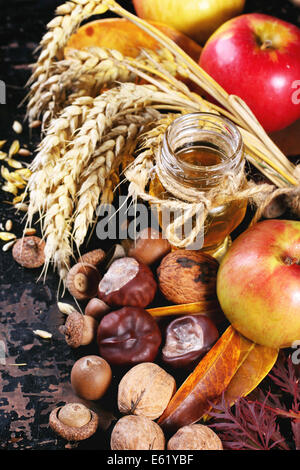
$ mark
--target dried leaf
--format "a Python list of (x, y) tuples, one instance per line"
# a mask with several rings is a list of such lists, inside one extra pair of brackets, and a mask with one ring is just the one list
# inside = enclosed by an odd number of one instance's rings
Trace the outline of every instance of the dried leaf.
[(224, 395), (226, 401), (232, 406), (238, 398), (247, 396), (250, 392), (254, 390), (270, 371), (273, 367), (278, 357), (278, 350), (262, 346), (254, 343), (241, 336), (241, 350), (238, 368), (227, 388)]
[(199, 420), (208, 410), (210, 406), (209, 402), (213, 401), (223, 393), (232, 379), (237, 369), (240, 356), (240, 348), (241, 338), (239, 334), (230, 326), (204, 358), (200, 362), (176, 393), (158, 422), (162, 427), (168, 431), (174, 432), (179, 428), (185, 425), (191, 424)]

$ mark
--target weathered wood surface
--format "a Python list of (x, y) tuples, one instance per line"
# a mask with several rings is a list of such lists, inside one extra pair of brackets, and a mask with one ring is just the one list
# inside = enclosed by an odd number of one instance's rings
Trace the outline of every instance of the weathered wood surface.
[[(74, 351), (69, 348), (58, 331), (58, 326), (64, 322), (64, 317), (56, 308), (57, 277), (49, 272), (45, 283), (36, 281), (40, 272), (23, 269), (14, 262), (10, 252), (4, 253), (0, 249), (0, 449), (64, 449), (69, 444), (54, 434), (48, 426), (49, 413), (53, 407), (73, 400), (80, 401), (73, 393), (70, 384), (70, 373), (72, 365), (78, 357), (96, 351), (94, 347)], [(45, 25), (53, 16), (54, 7), (61, 2), (54, 0), (13, 0), (1, 7), (0, 32), (0, 80), (4, 80), (7, 86), (7, 105), (0, 105), (0, 140), (5, 139), (12, 141), (16, 136), (12, 131), (11, 126), (14, 120), (23, 121), (24, 107), (17, 107), (26, 94), (23, 87), (29, 76), (29, 65), (33, 60), (33, 52), (45, 30)], [(299, 21), (300, 11), (295, 9), (288, 1), (282, 3), (282, 8), (279, 12), (272, 2), (268, 5), (258, 1), (247, 1), (249, 11), (263, 11), (293, 22)], [(98, 404), (89, 404), (101, 410), (101, 428), (108, 428), (112, 415), (116, 415), (116, 393), (119, 373), (115, 372), (111, 392)], [(11, 200), (9, 195), (0, 191), (0, 223), (10, 218), (14, 223), (14, 232), (20, 237), (23, 213), (16, 215), (5, 201)], [(77, 447), (86, 449), (109, 449), (109, 432), (110, 428), (105, 432), (100, 428), (97, 434)], [(32, 151), (38, 140), (38, 131), (34, 131), (31, 137), (26, 127), (20, 138), (21, 142), (29, 144)], [(36, 329), (46, 330), (54, 335), (50, 340), (42, 339), (32, 332)]]

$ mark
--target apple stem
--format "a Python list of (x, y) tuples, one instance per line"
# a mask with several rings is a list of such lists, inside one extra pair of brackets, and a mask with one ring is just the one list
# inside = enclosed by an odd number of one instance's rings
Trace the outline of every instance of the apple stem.
[(261, 46), (261, 50), (265, 50), (273, 48), (272, 47), (272, 41), (268, 39), (264, 41)]

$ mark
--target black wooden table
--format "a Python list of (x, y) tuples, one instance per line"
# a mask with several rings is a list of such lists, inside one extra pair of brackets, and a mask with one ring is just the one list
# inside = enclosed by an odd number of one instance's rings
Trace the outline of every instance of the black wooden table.
[[(56, 275), (51, 272), (47, 275), (46, 282), (37, 281), (39, 270), (33, 271), (24, 269), (15, 263), (10, 252), (4, 253), (0, 248), (0, 449), (45, 449), (52, 450), (71, 446), (65, 441), (57, 437), (48, 426), (49, 411), (54, 407), (79, 398), (74, 396), (70, 383), (70, 372), (73, 364), (77, 358), (90, 353), (97, 353), (94, 346), (73, 351), (67, 346), (57, 327), (65, 321), (63, 315), (58, 311), (56, 298), (58, 279)], [(18, 137), (12, 130), (13, 120), (23, 121), (25, 112), (24, 106), (18, 107), (26, 93), (24, 86), (30, 74), (29, 64), (35, 61), (33, 52), (45, 31), (45, 25), (53, 16), (54, 8), (62, 2), (55, 0), (1, 0), (0, 37), (0, 79), (6, 83), (7, 104), (0, 106), (0, 140), (5, 139), (11, 142), (16, 137), (33, 151), (39, 140), (39, 130), (34, 130), (31, 136), (26, 125), (22, 134)], [(109, 449), (110, 422), (113, 416), (117, 416), (116, 403), (116, 394), (118, 379), (118, 371), (114, 371), (112, 391), (99, 403), (91, 405), (106, 411), (102, 415), (102, 428), (93, 437), (78, 445), (77, 449)], [(300, 10), (287, 1), (277, 2), (252, 1), (247, 0), (246, 12), (258, 11), (276, 16), (296, 24), (300, 24)], [(14, 226), (13, 232), (21, 237), (23, 212), (17, 215), (7, 202), (12, 200), (9, 194), (0, 191), (0, 223), (12, 218)], [(37, 329), (46, 330), (54, 335), (50, 340), (40, 338), (32, 332)], [(119, 2), (125, 6), (130, 2)], [(73, 301), (67, 297), (63, 301)]]

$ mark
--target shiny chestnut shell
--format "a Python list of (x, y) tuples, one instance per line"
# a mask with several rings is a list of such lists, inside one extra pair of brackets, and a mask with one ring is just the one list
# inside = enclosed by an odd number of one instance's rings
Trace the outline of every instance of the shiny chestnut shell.
[(99, 298), (112, 307), (132, 306), (144, 308), (150, 304), (154, 298), (157, 289), (157, 285), (152, 272), (149, 267), (139, 262), (133, 258), (128, 257), (124, 257), (114, 261), (104, 276), (99, 284), (98, 291)]
[(174, 319), (168, 326), (166, 332), (166, 342), (162, 352), (162, 358), (165, 363), (174, 368), (183, 368), (190, 369), (194, 367), (204, 355), (208, 352), (219, 337), (219, 332), (211, 319), (203, 315), (187, 315)]
[(137, 307), (125, 307), (121, 309), (110, 313), (103, 317), (98, 327), (97, 338), (100, 355), (111, 364), (118, 365), (132, 365), (144, 362), (153, 362), (158, 352), (162, 340), (160, 330), (156, 322), (150, 314), (144, 309)]

